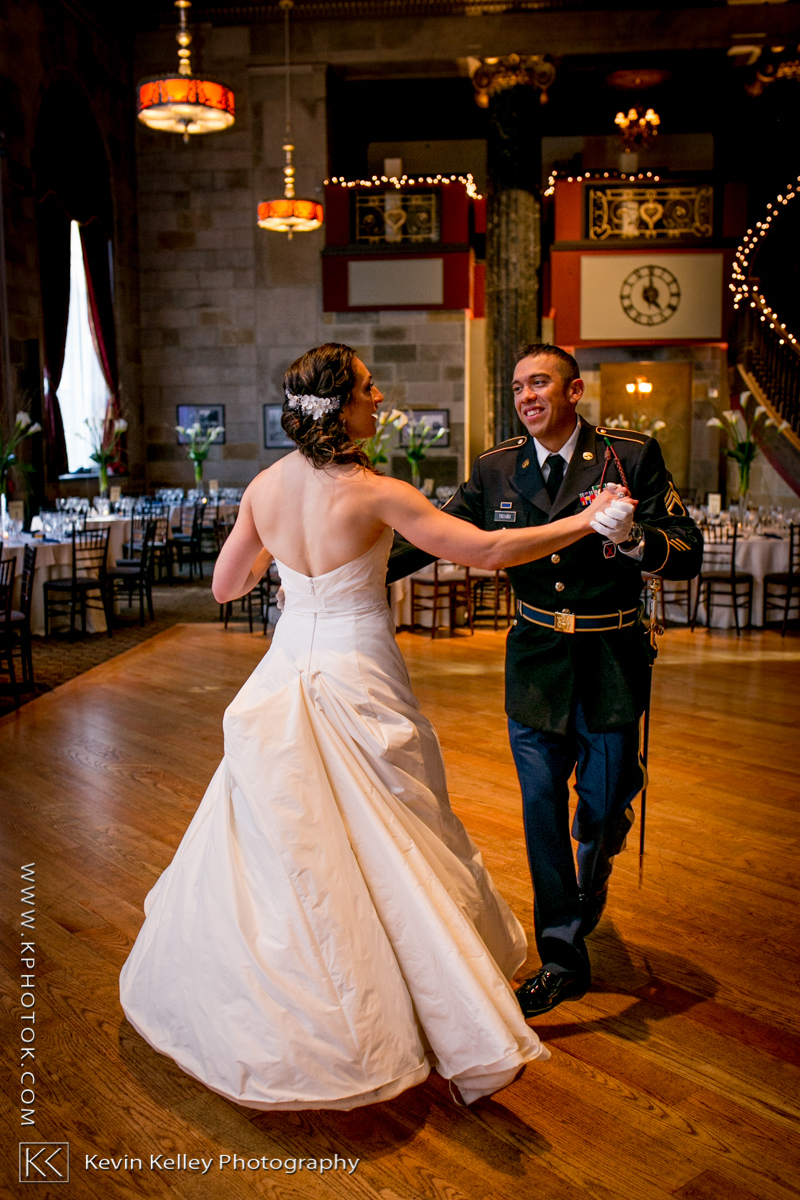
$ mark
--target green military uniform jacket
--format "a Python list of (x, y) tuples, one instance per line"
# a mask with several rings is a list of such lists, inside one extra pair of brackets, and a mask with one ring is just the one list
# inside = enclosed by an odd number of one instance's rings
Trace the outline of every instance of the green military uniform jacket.
[[(554, 555), (507, 570), (517, 599), (549, 612), (567, 611), (584, 617), (634, 609), (640, 603), (643, 570), (672, 580), (695, 577), (702, 564), (703, 541), (700, 531), (686, 512), (666, 467), (657, 441), (634, 431), (597, 428), (582, 420), (579, 438), (555, 503), (551, 504), (540, 469), (533, 440), (528, 434), (513, 438), (478, 456), (469, 479), (446, 505), (444, 511), (486, 530), (535, 526), (577, 513), (591, 500), (592, 488), (606, 482), (623, 482), (614, 458), (606, 456), (608, 438), (619, 459), (632, 496), (639, 501), (634, 518), (644, 529), (643, 557), (632, 559), (594, 532)], [(506, 640), (506, 712), (515, 720), (541, 731), (566, 734), (575, 703), (580, 700), (590, 730), (611, 730), (639, 718), (646, 702), (650, 668), (650, 646), (640, 623), (614, 631), (566, 633), (532, 624), (519, 615)], [(433, 558), (400, 541), (390, 557), (388, 583), (419, 568)]]

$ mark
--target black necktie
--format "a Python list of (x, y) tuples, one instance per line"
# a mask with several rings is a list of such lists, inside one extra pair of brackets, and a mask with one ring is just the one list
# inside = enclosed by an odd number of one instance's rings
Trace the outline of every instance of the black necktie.
[(562, 483), (566, 464), (564, 458), (559, 454), (549, 454), (545, 461), (545, 465), (548, 465), (550, 469), (548, 478), (546, 482), (546, 488), (552, 504), (554, 502)]

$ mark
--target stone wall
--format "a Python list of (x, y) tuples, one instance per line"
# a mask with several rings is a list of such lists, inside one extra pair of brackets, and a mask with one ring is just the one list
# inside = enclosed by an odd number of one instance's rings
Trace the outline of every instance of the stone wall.
[[(450, 444), (447, 448), (432, 447), (430, 457), (457, 457), (459, 482), (469, 472), (465, 461), (465, 397), (466, 317), (464, 311), (381, 311), (371, 312), (323, 314), (323, 340), (340, 341), (351, 345), (369, 368), (387, 403), (402, 409), (447, 409), (449, 413)], [(389, 448), (389, 466), (394, 454), (402, 454), (396, 447), (400, 437), (396, 434)]]

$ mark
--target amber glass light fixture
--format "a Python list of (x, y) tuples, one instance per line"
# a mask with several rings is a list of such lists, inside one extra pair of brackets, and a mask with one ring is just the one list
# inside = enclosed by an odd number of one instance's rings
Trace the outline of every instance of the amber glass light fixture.
[(186, 25), (186, 11), (191, 5), (191, 0), (174, 0), (180, 15), (180, 26), (177, 34), (179, 67), (177, 74), (151, 77), (141, 81), (137, 88), (137, 118), (151, 130), (183, 134), (183, 141), (188, 144), (190, 135), (214, 132), (227, 128), (234, 123), (234, 94), (228, 87), (220, 83), (192, 76), (190, 46), (193, 38)]
[(290, 62), (289, 14), (293, 6), (293, 0), (279, 0), (284, 15), (286, 131), (282, 148), (285, 154), (284, 177), (284, 194), (282, 198), (263, 201), (258, 206), (258, 226), (271, 231), (286, 233), (291, 241), (295, 232), (307, 232), (320, 228), (323, 223), (323, 205), (317, 201), (296, 198), (294, 181), (295, 173), (292, 157), (295, 147), (292, 140), (291, 129)]

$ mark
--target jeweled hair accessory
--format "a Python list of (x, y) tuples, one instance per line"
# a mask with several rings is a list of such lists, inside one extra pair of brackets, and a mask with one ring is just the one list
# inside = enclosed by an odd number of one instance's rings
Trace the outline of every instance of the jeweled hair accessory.
[(311, 415), (314, 420), (319, 420), (325, 415), (339, 408), (342, 399), (336, 396), (324, 397), (313, 395), (297, 395), (287, 391), (285, 395), (289, 408), (298, 409), (306, 415)]

